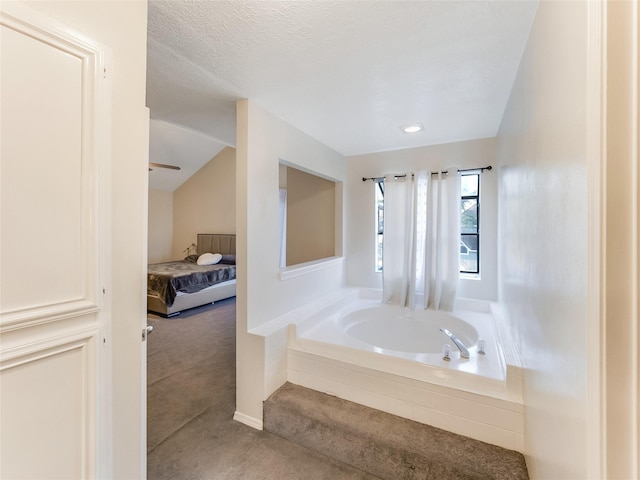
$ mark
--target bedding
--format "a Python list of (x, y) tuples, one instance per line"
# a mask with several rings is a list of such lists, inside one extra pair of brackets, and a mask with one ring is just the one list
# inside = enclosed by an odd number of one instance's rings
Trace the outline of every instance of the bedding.
[[(188, 256), (183, 260), (148, 265), (148, 279), (147, 308), (149, 312), (169, 317), (175, 316), (186, 310), (236, 296), (236, 236), (232, 234), (198, 234), (196, 254)], [(198, 265), (198, 259), (205, 254), (216, 257), (221, 256), (217, 264), (207, 265)]]
[(201, 265), (186, 260), (148, 265), (148, 294), (159, 296), (168, 306), (172, 306), (178, 292), (187, 293), (194, 293), (213, 285), (236, 279), (236, 265), (223, 264)]

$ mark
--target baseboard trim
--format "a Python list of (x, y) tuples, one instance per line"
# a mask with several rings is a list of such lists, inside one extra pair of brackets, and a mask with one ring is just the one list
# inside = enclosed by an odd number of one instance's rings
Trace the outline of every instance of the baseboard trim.
[(244, 424), (258, 430), (263, 430), (263, 421), (261, 420), (236, 411), (233, 417), (234, 420)]

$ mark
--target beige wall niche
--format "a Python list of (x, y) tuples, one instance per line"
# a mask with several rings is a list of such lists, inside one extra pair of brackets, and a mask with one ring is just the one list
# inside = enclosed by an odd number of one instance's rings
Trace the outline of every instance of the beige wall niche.
[(287, 203), (286, 250), (286, 266), (295, 265), (311, 261), (335, 256), (335, 203), (336, 187), (334, 182), (292, 167), (286, 167)]

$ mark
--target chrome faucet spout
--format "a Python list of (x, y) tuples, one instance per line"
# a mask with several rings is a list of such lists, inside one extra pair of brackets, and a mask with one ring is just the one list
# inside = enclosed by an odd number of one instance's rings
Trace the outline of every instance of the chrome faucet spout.
[(460, 357), (467, 359), (470, 357), (469, 351), (465, 345), (454, 335), (448, 329), (444, 328), (440, 328), (440, 331), (447, 335), (460, 351)]

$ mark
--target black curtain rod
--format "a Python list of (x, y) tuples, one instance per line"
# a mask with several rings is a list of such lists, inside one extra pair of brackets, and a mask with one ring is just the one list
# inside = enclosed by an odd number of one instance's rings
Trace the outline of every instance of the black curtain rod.
[[(384, 177), (362, 177), (362, 181), (372, 180), (375, 182), (380, 182), (384, 180)], [(407, 175), (405, 174), (393, 175), (395, 179), (396, 178), (406, 178)]]
[[(485, 167), (465, 169), (461, 169), (457, 170), (457, 173), (472, 171), (477, 171), (492, 170), (492, 166), (490, 165)], [(362, 181), (371, 180), (375, 182), (380, 182), (384, 180), (384, 177), (362, 177)], [(408, 175), (403, 174), (401, 175), (394, 175), (395, 178), (404, 178)], [(441, 171), (440, 173), (444, 174), (448, 174), (448, 171)], [(440, 172), (431, 172), (431, 175), (436, 175)]]

